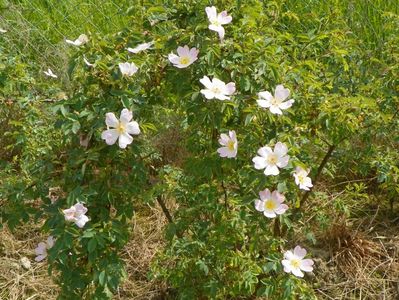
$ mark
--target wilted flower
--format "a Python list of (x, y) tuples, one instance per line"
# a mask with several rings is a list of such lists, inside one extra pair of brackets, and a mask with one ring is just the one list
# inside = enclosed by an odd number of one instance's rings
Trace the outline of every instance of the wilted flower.
[(210, 24), (208, 27), (211, 30), (218, 32), (221, 41), (222, 40), (223, 40), (225, 33), (225, 31), (222, 25), (228, 24), (232, 21), (232, 17), (227, 15), (227, 11), (222, 11), (221, 13), (217, 14), (217, 12), (216, 7), (212, 6), (213, 7), (206, 7), (205, 10), (207, 14)]
[(268, 188), (263, 191), (259, 192), (260, 199), (255, 199), (255, 209), (258, 211), (263, 212), (264, 216), (269, 218), (273, 218), (284, 213), (288, 209), (287, 205), (282, 203), (285, 201), (285, 197), (277, 191), (270, 192)]
[(213, 78), (212, 81), (206, 76), (205, 76), (199, 81), (207, 88), (200, 91), (207, 99), (213, 99), (215, 98), (221, 100), (229, 100), (231, 95), (235, 92), (235, 83), (231, 82), (227, 84), (226, 84), (222, 81), (216, 78)]
[(94, 66), (95, 64), (90, 63), (84, 55), (83, 58), (83, 59), (86, 65), (90, 67)]
[(66, 39), (66, 43), (71, 44), (75, 46), (79, 46), (83, 45), (89, 41), (89, 40), (87, 36), (88, 35), (82, 34), (74, 41)]
[(223, 134), (223, 132), (220, 136), (219, 142), (223, 147), (218, 148), (217, 151), (221, 157), (233, 158), (236, 157), (238, 148), (238, 142), (236, 137), (236, 133), (233, 129), (233, 131), (229, 131), (229, 135)]
[(179, 68), (185, 68), (187, 67), (197, 60), (199, 51), (195, 48), (191, 48), (190, 50), (186, 44), (184, 47), (180, 47), (180, 45), (177, 49), (177, 55), (171, 52), (168, 56), (169, 61), (176, 67)]
[(265, 108), (269, 108), (270, 112), (274, 114), (278, 114), (281, 115), (283, 110), (290, 108), (294, 102), (293, 98), (289, 100), (284, 102), (284, 100), (285, 100), (289, 97), (290, 93), (289, 89), (285, 89), (283, 85), (278, 85), (275, 89), (275, 93), (274, 97), (269, 91), (260, 92), (258, 95), (260, 99), (256, 101), (260, 107)]
[(40, 242), (34, 251), (37, 256), (36, 255), (35, 261), (39, 262), (46, 258), (47, 256), (47, 250), (53, 247), (54, 243), (54, 238), (51, 236), (50, 235), (47, 239), (46, 243), (44, 242)]
[(151, 47), (154, 43), (154, 41), (150, 41), (152, 42), (144, 43), (140, 44), (135, 47), (136, 48), (127, 48), (128, 51), (132, 53), (136, 54), (140, 52), (151, 48)]
[(312, 272), (313, 270), (313, 265), (314, 263), (312, 259), (304, 259), (307, 253), (306, 249), (299, 247), (301, 246), (297, 246), (292, 250), (286, 251), (284, 254), (284, 258), (282, 261), (282, 263), (284, 267), (284, 271), (287, 273), (291, 273), (298, 277), (303, 277), (304, 275), (305, 274), (301, 271), (308, 272)]
[(123, 76), (131, 76), (136, 73), (138, 69), (136, 65), (133, 63), (126, 62), (124, 63), (119, 63), (119, 68)]
[(297, 167), (295, 172), (293, 175), (295, 179), (295, 183), (300, 186), (298, 188), (309, 191), (311, 187), (313, 187), (311, 179), (308, 175), (310, 171), (310, 169), (308, 169), (306, 170), (300, 167)]
[(58, 76), (54, 74), (50, 68), (49, 67), (47, 71), (44, 71), (44, 74), (50, 77), (57, 78)]
[(74, 222), (79, 228), (83, 228), (85, 224), (89, 221), (88, 217), (85, 215), (88, 210), (83, 204), (79, 203), (78, 203), (67, 209), (63, 210), (64, 216), (66, 221)]
[(134, 138), (130, 135), (136, 135), (140, 134), (139, 124), (135, 121), (131, 121), (133, 117), (132, 112), (125, 108), (120, 112), (120, 122), (112, 112), (106, 114), (106, 120), (107, 130), (103, 131), (101, 137), (105, 140), (108, 145), (113, 145), (119, 137), (119, 147), (123, 149), (127, 147), (127, 145), (131, 144)]
[(275, 144), (274, 151), (269, 147), (267, 146), (260, 148), (257, 152), (259, 156), (254, 157), (252, 160), (254, 163), (254, 167), (259, 170), (260, 169), (265, 169), (264, 173), (266, 176), (271, 175), (279, 175), (279, 168), (283, 168), (288, 165), (289, 157), (290, 156), (286, 155), (288, 151), (287, 146), (283, 143), (279, 142)]

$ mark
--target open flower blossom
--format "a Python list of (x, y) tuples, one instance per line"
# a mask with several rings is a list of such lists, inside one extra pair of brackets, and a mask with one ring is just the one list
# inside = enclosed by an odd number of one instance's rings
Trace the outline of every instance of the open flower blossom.
[(72, 45), (76, 46), (80, 46), (83, 45), (89, 41), (88, 37), (86, 36), (88, 35), (82, 34), (74, 41), (66, 39), (65, 42)]
[(134, 48), (127, 48), (128, 51), (132, 53), (136, 54), (142, 51), (144, 51), (151, 48), (154, 43), (154, 41), (150, 41), (152, 42), (144, 43), (138, 45)]
[(283, 143), (277, 142), (273, 150), (267, 146), (261, 147), (257, 152), (259, 156), (254, 157), (252, 160), (254, 164), (255, 169), (265, 169), (264, 172), (265, 176), (272, 175), (279, 175), (279, 168), (283, 168), (287, 166), (290, 156), (286, 155), (288, 151), (287, 146)]
[(306, 249), (299, 247), (301, 246), (297, 246), (292, 250), (286, 251), (284, 254), (284, 259), (282, 260), (282, 264), (286, 273), (291, 273), (298, 277), (303, 277), (304, 275), (303, 271), (306, 272), (312, 272), (314, 263), (312, 259), (304, 259), (307, 253)]
[(285, 101), (290, 95), (290, 90), (286, 88), (282, 85), (276, 85), (274, 97), (269, 91), (258, 92), (259, 100), (257, 100), (258, 105), (264, 108), (269, 108), (271, 113), (276, 114), (282, 115), (282, 111), (291, 107), (295, 100), (292, 99)]
[(66, 221), (73, 222), (80, 228), (83, 228), (85, 224), (89, 221), (89, 218), (85, 215), (88, 210), (84, 205), (80, 203), (76, 203), (76, 204), (72, 206), (68, 209), (63, 210), (63, 213)]
[(235, 83), (231, 82), (227, 84), (226, 84), (222, 81), (214, 77), (211, 81), (210, 78), (206, 76), (205, 76), (199, 81), (207, 88), (205, 89), (201, 89), (201, 93), (208, 99), (213, 99), (215, 98), (221, 100), (229, 100), (231, 95), (234, 94), (235, 90)]
[(212, 6), (213, 7), (206, 7), (205, 10), (210, 23), (211, 24), (207, 27), (212, 31), (216, 31), (219, 35), (220, 40), (223, 40), (225, 34), (225, 30), (222, 25), (226, 25), (232, 21), (232, 17), (227, 15), (227, 11), (222, 11), (221, 13), (217, 14), (217, 12), (216, 7)]
[(53, 247), (54, 243), (54, 238), (51, 236), (49, 236), (46, 241), (47, 242), (40, 242), (34, 251), (35, 251), (36, 256), (35, 261), (39, 262), (46, 258), (47, 256), (47, 250)]
[(168, 56), (169, 61), (176, 67), (179, 68), (186, 68), (198, 59), (198, 55), (199, 51), (195, 48), (191, 48), (191, 50), (186, 44), (184, 47), (180, 47), (180, 45), (177, 49), (177, 55), (171, 52)]
[(293, 175), (295, 179), (295, 183), (300, 186), (299, 187), (299, 188), (307, 191), (313, 186), (311, 179), (308, 175), (310, 171), (310, 169), (308, 169), (306, 170), (300, 167), (297, 167), (295, 172)]
[(123, 149), (127, 147), (127, 145), (131, 144), (134, 138), (130, 135), (136, 135), (140, 134), (139, 124), (135, 121), (132, 121), (133, 116), (132, 112), (125, 108), (121, 112), (119, 121), (116, 117), (115, 114), (110, 112), (106, 114), (106, 120), (107, 130), (103, 131), (101, 137), (105, 140), (108, 145), (113, 145), (119, 138), (119, 147)]
[(217, 151), (221, 157), (234, 158), (236, 157), (238, 148), (238, 143), (236, 135), (236, 133), (234, 130), (230, 131), (229, 130), (229, 135), (222, 133), (220, 136), (219, 142), (222, 147), (218, 148)]
[(282, 203), (285, 201), (285, 197), (277, 191), (270, 192), (268, 188), (258, 193), (260, 198), (255, 200), (255, 209), (258, 211), (263, 212), (264, 216), (268, 218), (274, 218), (278, 215), (283, 214), (288, 208), (287, 204)]
[(58, 76), (54, 74), (50, 68), (49, 67), (47, 71), (44, 71), (44, 74), (48, 76), (53, 78), (57, 78)]
[(123, 76), (127, 76), (129, 77), (135, 74), (138, 70), (137, 66), (133, 63), (126, 62), (124, 63), (119, 63), (119, 68)]

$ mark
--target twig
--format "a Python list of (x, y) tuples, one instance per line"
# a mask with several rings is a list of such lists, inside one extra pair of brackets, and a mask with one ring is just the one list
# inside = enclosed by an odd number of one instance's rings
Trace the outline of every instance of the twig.
[(305, 192), (301, 200), (300, 201), (300, 206), (301, 208), (310, 195), (314, 187), (318, 181), (322, 171), (324, 168), (327, 162), (331, 156), (336, 147), (335, 145), (330, 145), (328, 150), (318, 168), (317, 173), (313, 181), (313, 187), (309, 189), (309, 190)]
[(174, 223), (173, 219), (163, 200), (161, 195), (160, 197), (160, 195), (156, 197), (157, 201), (161, 207), (163, 212), (169, 223)]

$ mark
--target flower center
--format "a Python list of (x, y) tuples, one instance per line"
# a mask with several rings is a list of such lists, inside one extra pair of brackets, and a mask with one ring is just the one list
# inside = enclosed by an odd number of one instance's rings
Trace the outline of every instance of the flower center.
[(267, 159), (269, 163), (270, 164), (274, 165), (276, 164), (278, 160), (276, 155), (274, 154), (270, 154), (272, 155), (269, 155), (268, 159)]
[(119, 134), (122, 134), (126, 132), (126, 129), (123, 123), (121, 121), (116, 128)]
[(270, 100), (271, 105), (276, 106), (280, 105), (281, 103), (281, 101), (273, 97), (271, 101)]
[(227, 148), (231, 151), (235, 150), (234, 149), (234, 144), (235, 144), (233, 140), (229, 140), (227, 143)]
[(185, 65), (187, 65), (190, 61), (189, 57), (185, 56), (184, 56), (180, 58), (180, 64)]
[(268, 210), (273, 210), (277, 208), (277, 206), (275, 202), (271, 199), (267, 199), (264, 204), (265, 209)]
[(219, 26), (222, 24), (216, 19), (215, 19), (211, 21), (211, 24), (215, 26)]
[(215, 94), (220, 94), (221, 92), (221, 91), (218, 87), (214, 87), (210, 90)]
[(298, 175), (298, 181), (302, 184), (304, 181), (304, 176), (302, 175)]
[(290, 263), (292, 267), (298, 269), (300, 266), (300, 260), (298, 259), (291, 259), (291, 262)]

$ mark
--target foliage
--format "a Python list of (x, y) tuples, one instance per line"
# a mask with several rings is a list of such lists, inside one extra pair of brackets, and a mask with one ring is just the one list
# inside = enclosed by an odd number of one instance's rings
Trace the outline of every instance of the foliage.
[[(381, 187), (392, 197), (398, 192), (398, 166), (391, 161), (398, 161), (398, 125), (397, 116), (399, 101), (397, 94), (398, 56), (398, 17), (394, 2), (375, 2), (384, 13), (353, 6), (352, 2), (326, 1), (263, 1), (244, 1), (215, 1), (215, 6), (233, 16), (233, 22), (225, 26), (226, 38), (222, 43), (215, 32), (209, 31), (205, 11), (208, 1), (140, 1), (120, 12), (124, 20), (111, 31), (85, 31), (91, 40), (83, 47), (62, 48), (68, 58), (68, 66), (56, 69), (62, 74), (62, 82), (33, 75), (47, 67), (30, 65), (29, 61), (3, 46), (0, 74), (3, 100), (12, 99), (12, 106), (1, 106), (0, 111), (12, 115), (16, 119), (1, 122), (9, 155), (1, 156), (2, 176), (0, 198), (6, 200), (1, 210), (1, 220), (12, 228), (32, 217), (43, 224), (43, 230), (56, 238), (55, 246), (49, 250), (49, 270), (57, 270), (62, 299), (106, 299), (111, 297), (126, 274), (119, 253), (129, 239), (131, 219), (136, 205), (169, 199), (179, 204), (166, 231), (167, 246), (154, 261), (151, 276), (170, 284), (179, 299), (212, 298), (218, 299), (263, 296), (273, 299), (311, 299), (315, 297), (308, 282), (284, 273), (281, 263), (283, 250), (292, 249), (302, 227), (301, 219), (309, 213), (304, 208), (304, 195), (295, 184), (292, 174), (296, 166), (311, 168), (311, 176), (315, 184), (323, 172), (332, 177), (348, 176), (348, 171), (365, 177), (376, 174)], [(104, 144), (100, 134), (105, 128), (105, 113), (118, 113), (125, 107), (131, 110), (142, 132), (126, 150)], [(255, 170), (251, 161), (260, 147), (283, 142), (288, 146), (291, 158), (288, 167), (277, 176), (266, 176), (259, 170)], [(278, 83), (290, 87), (295, 104), (280, 117), (256, 105), (257, 92), (273, 89)], [(271, 221), (254, 209), (254, 200), (265, 187), (284, 193), (289, 207), (288, 212)], [(226, 82), (236, 82), (237, 93), (229, 101), (207, 100), (199, 93), (202, 86), (198, 80), (204, 76), (216, 77)], [(167, 60), (167, 54), (186, 44), (199, 50), (199, 60), (186, 69), (173, 68)], [(216, 153), (219, 135), (235, 129), (238, 137), (238, 155), (236, 159), (222, 159)], [(90, 220), (82, 230), (66, 222), (61, 211), (78, 202), (86, 204)], [(124, 61), (134, 62), (140, 69), (133, 77), (122, 77), (117, 65)], [(154, 48), (135, 55), (129, 54), (125, 49), (154, 39)], [(353, 16), (362, 20), (362, 10), (374, 16), (366, 28), (358, 26)], [(63, 192), (54, 204), (47, 196), (51, 187), (59, 187)], [(86, 66), (83, 55), (96, 66)], [(49, 9), (49, 17), (59, 14)], [(392, 150), (385, 155), (385, 144)]]

